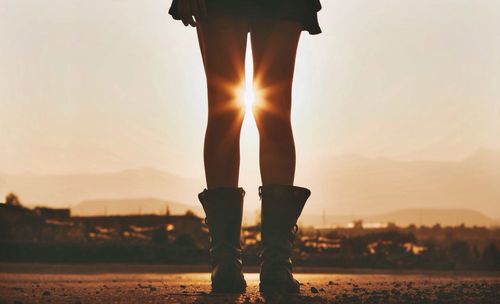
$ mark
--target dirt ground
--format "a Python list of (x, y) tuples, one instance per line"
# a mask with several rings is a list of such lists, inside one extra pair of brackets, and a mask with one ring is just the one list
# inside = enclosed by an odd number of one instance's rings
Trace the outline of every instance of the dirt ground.
[(318, 269), (310, 269), (308, 274), (302, 268), (296, 276), (301, 283), (301, 294), (296, 296), (284, 295), (264, 295), (258, 292), (258, 274), (254, 272), (245, 274), (249, 286), (245, 294), (210, 294), (209, 273), (196, 271), (204, 268), (170, 266), (88, 265), (72, 266), (0, 264), (0, 303), (70, 303), (74, 304), (93, 303), (324, 303), (500, 303), (500, 273), (434, 272), (398, 272), (394, 271), (378, 272), (364, 270), (340, 271), (329, 270), (330, 273), (318, 273)]

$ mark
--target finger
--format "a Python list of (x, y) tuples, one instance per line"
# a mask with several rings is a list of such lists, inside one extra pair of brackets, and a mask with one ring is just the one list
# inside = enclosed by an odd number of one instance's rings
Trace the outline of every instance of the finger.
[(189, 0), (186, 0), (185, 3), (185, 14), (183, 19), (185, 26), (190, 25), (194, 27), (196, 26), (196, 23), (192, 15), (192, 11), (191, 4)]
[(200, 12), (200, 14), (202, 18), (206, 18), (207, 16), (207, 11), (205, 3), (205, 0), (198, 0), (198, 8)]
[(191, 0), (184, 0), (186, 8), (185, 14), (183, 18), (183, 22), (184, 21), (186, 26), (190, 25), (194, 27), (195, 26), (195, 22), (192, 16), (193, 15), (192, 13)]
[(198, 4), (197, 0), (191, 0), (191, 12), (193, 16), (197, 19), (199, 18), (199, 11)]
[(186, 21), (186, 17), (185, 19), (187, 9), (186, 4), (186, 0), (179, 0), (178, 3), (179, 17), (180, 15), (181, 20), (186, 27), (188, 24)]
[(193, 27), (197, 26), (196, 25), (196, 21), (195, 23), (193, 16), (194, 12), (193, 1), (191, 0), (186, 0), (187, 10), (186, 19), (187, 23)]

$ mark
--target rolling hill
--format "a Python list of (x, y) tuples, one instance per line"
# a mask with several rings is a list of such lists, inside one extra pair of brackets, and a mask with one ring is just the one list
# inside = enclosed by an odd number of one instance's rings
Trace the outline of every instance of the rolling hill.
[(386, 213), (401, 209), (472, 209), (496, 218), (500, 215), (500, 151), (481, 150), (460, 161), (398, 161), (379, 158), (370, 158), (355, 156), (348, 156), (322, 159), (310, 164), (302, 169), (304, 176), (301, 180), (304, 184), (311, 184), (312, 193), (311, 201), (305, 209), (310, 213), (320, 213), (324, 210), (328, 214), (355, 214), (361, 216)]
[(167, 172), (149, 168), (139, 168), (112, 173), (96, 174), (52, 175), (0, 175), (0, 193), (6, 193), (12, 191), (19, 195), (24, 203), (28, 205), (46, 205), (56, 207), (65, 207), (72, 206), (84, 200), (105, 199), (131, 199), (152, 197), (177, 202), (182, 202), (194, 205), (198, 204), (196, 195), (203, 187), (204, 181), (177, 176)]

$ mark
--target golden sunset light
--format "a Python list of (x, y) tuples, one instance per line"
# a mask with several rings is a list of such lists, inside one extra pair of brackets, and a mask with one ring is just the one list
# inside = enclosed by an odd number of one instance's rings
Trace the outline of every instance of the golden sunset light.
[[(245, 57), (245, 76), (244, 102), (246, 110), (246, 115), (252, 114), (252, 107), (256, 98), (256, 94), (253, 79), (254, 76), (253, 71), (253, 64), (251, 47), (247, 46), (247, 53)], [(249, 40), (248, 38), (248, 42), (250, 42)]]
[[(500, 219), (497, 171), (482, 174), (494, 177), (469, 182), (466, 172), (495, 169), (500, 149), (500, 92), (495, 81), (499, 76), (500, 32), (499, 4), (494, 1), (481, 2), (453, 1), (442, 2), (413, 0), (404, 2), (363, 0), (355, 2), (324, 1), (320, 16), (323, 34), (313, 37), (304, 33), (300, 38), (294, 76), (292, 116), (294, 137), (297, 148), (296, 183), (312, 185), (313, 193), (304, 212), (317, 215), (323, 212), (339, 214), (381, 213), (404, 207), (473, 208)], [(129, 196), (157, 196), (196, 205), (194, 191), (204, 185), (202, 150), (207, 115), (205, 75), (195, 31), (168, 19), (166, 2), (102, 1), (60, 1), (42, 2), (29, 0), (21, 2), (4, 2), (0, 11), (0, 135), (0, 174), (17, 178), (0, 178), (0, 191), (16, 190), (17, 181), (31, 175), (52, 177), (62, 175), (109, 174), (148, 167), (188, 181), (189, 191), (147, 193), (139, 191)], [(241, 137), (241, 182), (250, 189), (245, 207), (251, 215), (260, 202), (254, 190), (260, 184), (258, 154), (258, 135), (252, 115), (255, 100), (269, 97), (277, 86), (261, 88), (253, 80), (253, 66), (249, 39), (245, 63), (245, 82), (238, 88), (230, 87), (245, 104), (245, 117)], [(79, 193), (51, 195), (54, 191), (21, 189), (17, 191), (31, 203), (47, 202), (57, 206), (67, 206), (100, 194)], [(101, 195), (107, 197), (128, 197), (127, 193), (118, 190)], [(391, 192), (395, 179), (405, 187)], [(465, 175), (451, 174), (457, 170)], [(265, 99), (258, 106), (266, 106)], [(261, 96), (256, 96), (254, 85)]]
[(500, 0), (118, 0), (0, 0), (0, 303), (305, 303), (497, 303), (500, 298), (500, 139)]

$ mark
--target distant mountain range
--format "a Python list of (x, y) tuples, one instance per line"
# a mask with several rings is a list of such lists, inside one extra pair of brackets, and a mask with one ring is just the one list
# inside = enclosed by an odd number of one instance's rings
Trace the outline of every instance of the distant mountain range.
[(152, 197), (177, 202), (182, 202), (193, 205), (198, 204), (196, 195), (204, 185), (204, 181), (177, 176), (170, 173), (150, 168), (139, 168), (114, 173), (92, 174), (52, 175), (14, 175), (0, 174), (0, 193), (6, 193), (12, 191), (19, 195), (23, 202), (29, 205), (72, 206), (84, 200), (120, 199)]
[(299, 169), (304, 172), (299, 182), (311, 185), (312, 194), (311, 201), (306, 208), (309, 213), (320, 213), (324, 210), (328, 214), (355, 214), (365, 216), (376, 214), (381, 214), (401, 209), (474, 209), (497, 219), (500, 215), (500, 151), (480, 150), (461, 161), (397, 161), (380, 158), (370, 158), (355, 156), (349, 156), (319, 159)]
[[(480, 150), (461, 161), (402, 161), (354, 156), (347, 156), (317, 159), (307, 164), (300, 164), (298, 182), (311, 188), (312, 195), (304, 210), (303, 222), (320, 223), (343, 223), (362, 218), (366, 221), (391, 221), (403, 224), (413, 223), (430, 225), (437, 221), (444, 223), (488, 224), (500, 217), (500, 151)], [(204, 186), (204, 180), (180, 177), (170, 173), (150, 168), (140, 168), (104, 174), (42, 175), (18, 175), (0, 174), (0, 193), (15, 192), (27, 206), (42, 205), (57, 207), (73, 207), (74, 212), (137, 213), (161, 212), (168, 203), (172, 211), (190, 209), (201, 212), (196, 196)], [(256, 207), (257, 200), (250, 196), (246, 201), (246, 207)], [(324, 220), (323, 213), (328, 215)], [(248, 215), (252, 220), (256, 217)]]

